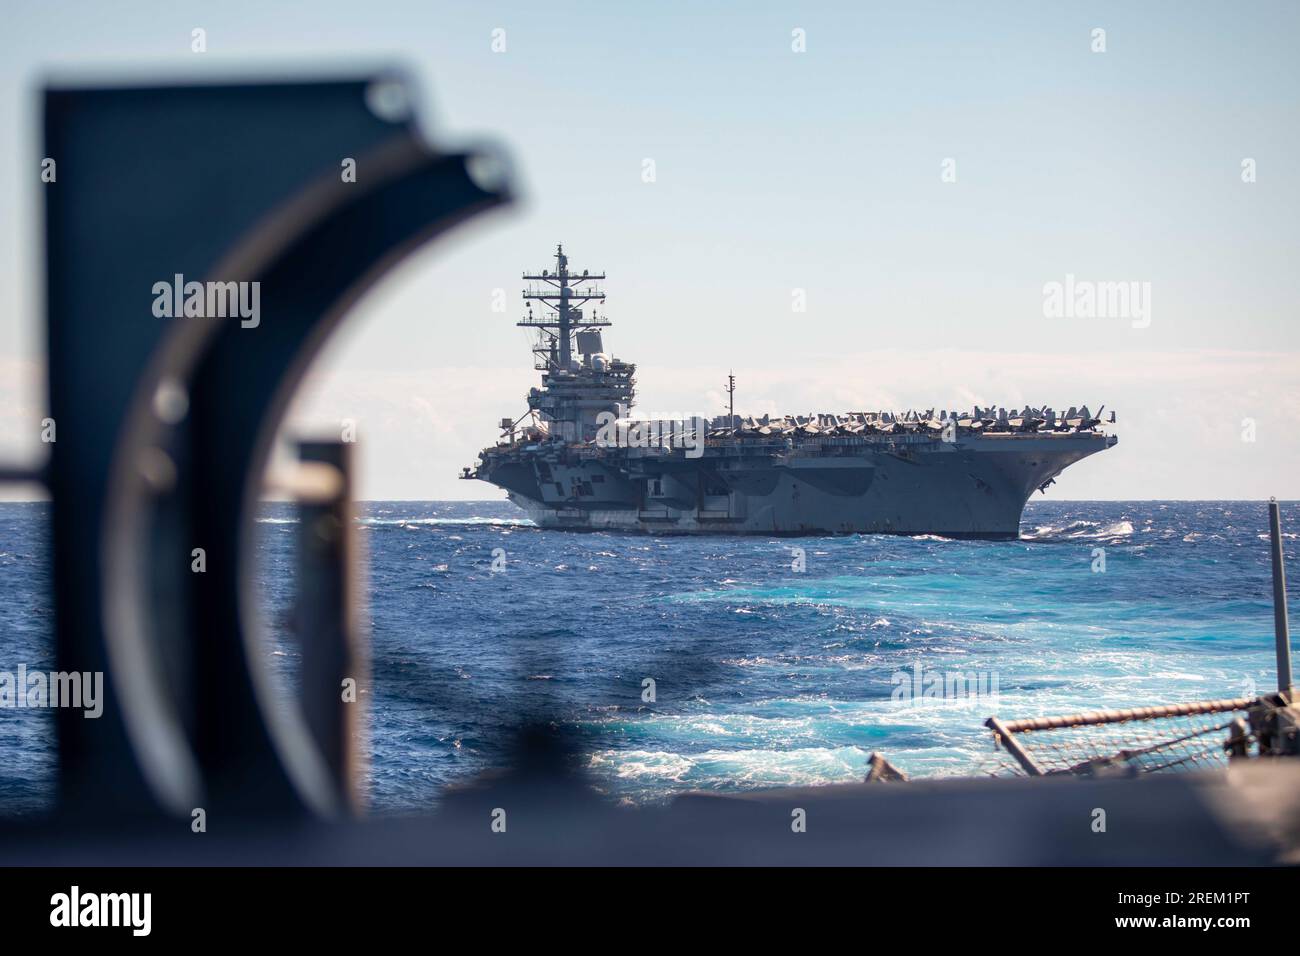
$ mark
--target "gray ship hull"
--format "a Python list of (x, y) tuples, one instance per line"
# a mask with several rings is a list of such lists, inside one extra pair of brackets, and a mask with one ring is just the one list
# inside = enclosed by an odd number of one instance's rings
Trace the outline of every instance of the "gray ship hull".
[(1029, 497), (1072, 463), (1114, 444), (1114, 437), (1096, 433), (984, 435), (951, 442), (917, 436), (907, 440), (828, 440), (792, 447), (737, 443), (711, 444), (702, 457), (691, 459), (678, 449), (539, 450), (485, 459), (476, 477), (498, 484), (542, 528), (580, 531), (611, 530), (657, 534), (786, 535), (872, 533), (1003, 539), (1018, 537), (1022, 510)]

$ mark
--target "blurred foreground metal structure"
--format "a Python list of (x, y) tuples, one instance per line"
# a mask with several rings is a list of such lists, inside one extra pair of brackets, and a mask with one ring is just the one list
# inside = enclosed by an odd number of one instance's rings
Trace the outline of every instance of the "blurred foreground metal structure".
[[(59, 432), (44, 478), (52, 495), (57, 669), (106, 672), (108, 695), (101, 720), (58, 712), (60, 801), (52, 819), (0, 825), (0, 863), (306, 864), (1003, 863), (1265, 863), (1294, 858), (1300, 842), (1300, 765), (1259, 761), (1224, 772), (1140, 780), (960, 781), (838, 786), (730, 796), (689, 795), (660, 808), (617, 808), (586, 784), (566, 748), (544, 734), (523, 736), (511, 769), (450, 793), (436, 815), (416, 820), (360, 820), (359, 716), (338, 685), (366, 676), (346, 447), (326, 441), (301, 448), (302, 465), (276, 484), (300, 500), (299, 598), (294, 620), (304, 643), (304, 699), (299, 707), (279, 707), (263, 669), (254, 580), (254, 519), (277, 426), (307, 365), (359, 295), (410, 250), (510, 198), (502, 162), (489, 153), (443, 153), (417, 135), (407, 83), (393, 74), (333, 81), (259, 84), (50, 89), (45, 100), (45, 154), (57, 162), (57, 179), (45, 185), (49, 408)], [(258, 314), (206, 315), (213, 288), (261, 290)], [(175, 288), (176, 315), (158, 315), (158, 286)], [(1107, 835), (1089, 827), (1097, 805), (1110, 814)], [(200, 807), (207, 827), (191, 827)]]
[[(304, 370), (354, 301), (410, 250), (509, 198), (500, 160), (488, 153), (442, 153), (418, 134), (409, 84), (395, 73), (335, 81), (47, 90), (44, 154), (57, 162), (57, 179), (45, 187), (50, 409), (59, 429), (48, 469), (53, 512), (57, 661), (60, 670), (106, 671), (112, 680), (105, 718), (91, 722), (68, 710), (59, 714), (61, 807), (68, 813), (105, 818), (163, 813), (335, 813), (349, 802), (334, 778), (347, 761), (329, 721), (274, 707), (259, 658), (260, 631), (254, 589), (254, 514), (277, 427)], [(332, 599), (359, 570), (341, 513), (336, 568), (304, 551), (311, 596), (300, 617), (324, 640), (355, 634), (351, 602)], [(315, 449), (312, 471), (330, 473), (344, 464)], [(350, 652), (323, 651), (325, 672), (341, 668)], [(231, 315), (234, 294), (247, 309)]]

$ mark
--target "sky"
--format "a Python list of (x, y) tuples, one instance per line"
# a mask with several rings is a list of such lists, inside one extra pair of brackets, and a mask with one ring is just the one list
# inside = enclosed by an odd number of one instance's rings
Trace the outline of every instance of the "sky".
[[(608, 272), (606, 350), (636, 364), (641, 412), (720, 414), (725, 376), (734, 369), (740, 414), (1039, 404), (1115, 409), (1118, 446), (1067, 469), (1048, 495), (1057, 499), (1300, 498), (1300, 183), (1293, 169), (1300, 145), (1300, 4), (987, 2), (665, 3), (650, 4), (366, 2), (10, 2), (0, 54), (0, 457), (37, 455), (43, 384), (40, 281), (38, 92), (44, 78), (71, 74), (188, 79), (289, 74), (335, 76), (398, 63), (418, 81), (423, 124), (439, 144), (492, 140), (510, 156), (522, 200), (420, 250), (370, 291), (313, 369), (284, 434), (336, 434), (344, 418), (358, 427), (361, 498), (499, 498), (496, 488), (455, 478), (496, 435), (500, 418), (518, 418), (536, 378), (520, 318), (520, 273), (547, 267), (560, 241), (576, 267)], [(1134, 282), (1135, 298), (1120, 316), (1051, 310), (1045, 289)], [(206, 30), (207, 52), (191, 52), (193, 29)], [(504, 289), (510, 311), (492, 311)]]

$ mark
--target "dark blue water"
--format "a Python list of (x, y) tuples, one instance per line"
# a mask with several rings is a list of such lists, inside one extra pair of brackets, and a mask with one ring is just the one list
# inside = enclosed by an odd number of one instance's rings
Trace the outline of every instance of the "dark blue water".
[[(373, 659), (370, 735), (372, 803), (381, 811), (427, 808), (447, 785), (500, 762), (510, 728), (527, 721), (549, 720), (576, 734), (596, 782), (616, 797), (642, 803), (688, 789), (724, 789), (859, 780), (874, 749), (917, 776), (968, 773), (987, 766), (992, 746), (981, 721), (992, 712), (1012, 717), (1250, 694), (1274, 686), (1266, 507), (1259, 502), (1099, 503), (1034, 501), (1027, 509), (1020, 542), (959, 542), (930, 537), (663, 538), (611, 533), (569, 534), (537, 530), (508, 503), (369, 503), (361, 526), (368, 553)], [(0, 669), (50, 666), (44, 505), (0, 505)], [(53, 785), (49, 712), (0, 710), (0, 811), (27, 811), (47, 799)], [(294, 638), (281, 630), (292, 595), (294, 521), (287, 505), (269, 505), (261, 522), (264, 602), (275, 635), (266, 660), (290, 688), (297, 655)], [(996, 676), (996, 695), (947, 701), (898, 699), (896, 674), (974, 672)], [(1300, 530), (1300, 506), (1287, 503), (1283, 523)], [(1298, 550), (1293, 530), (1285, 543), (1294, 568)], [(643, 701), (644, 679), (654, 680), (655, 700)], [(804, 548), (805, 571), (795, 571), (795, 548)]]

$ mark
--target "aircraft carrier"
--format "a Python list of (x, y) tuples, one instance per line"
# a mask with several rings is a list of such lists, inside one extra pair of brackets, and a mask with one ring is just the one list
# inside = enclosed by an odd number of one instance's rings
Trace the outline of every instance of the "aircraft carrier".
[(502, 419), (500, 441), (481, 452), (476, 468), (464, 468), (460, 477), (496, 484), (541, 527), (549, 529), (638, 531), (659, 534), (750, 534), (879, 533), (1001, 539), (1018, 537), (1022, 508), (1035, 490), (1044, 490), (1069, 465), (1117, 442), (1088, 407), (946, 410), (741, 417), (734, 413), (735, 377), (728, 378), (729, 409), (726, 415), (669, 420), (632, 419), (636, 366), (605, 353), (601, 330), (612, 324), (595, 309), (606, 300), (599, 283), (606, 275), (571, 270), (562, 247), (557, 245), (555, 269), (524, 275), (527, 315), (516, 324), (536, 334), (533, 352), (542, 383), (527, 394), (528, 411), (517, 419)]

